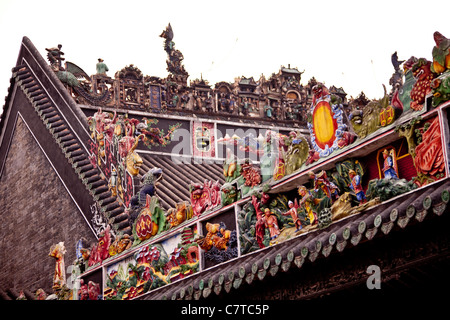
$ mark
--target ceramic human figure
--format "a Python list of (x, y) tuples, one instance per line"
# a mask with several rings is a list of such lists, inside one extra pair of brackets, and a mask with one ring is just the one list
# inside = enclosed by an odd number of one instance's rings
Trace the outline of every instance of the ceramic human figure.
[(271, 104), (266, 104), (268, 105), (264, 106), (264, 111), (267, 118), (272, 118), (273, 114), (273, 108), (269, 105)]
[(358, 201), (362, 204), (366, 202), (367, 202), (367, 200), (365, 194), (361, 185), (361, 176), (357, 174), (354, 170), (349, 170), (349, 176), (351, 180), (351, 184), (349, 186), (355, 193)]
[(317, 221), (317, 216), (315, 212), (313, 211), (312, 206), (315, 200), (313, 196), (309, 190), (304, 186), (299, 186), (298, 191), (299, 195), (303, 197), (302, 198), (299, 205), (303, 206), (307, 214), (307, 216), (311, 225), (315, 224)]
[(329, 181), (325, 171), (323, 170), (316, 175), (311, 171), (308, 173), (311, 180), (313, 180), (315, 192), (316, 191), (320, 190), (319, 189), (323, 190), (326, 195), (331, 201), (332, 203), (339, 198), (339, 189), (334, 183)]
[(62, 289), (62, 288), (66, 283), (65, 269), (64, 260), (64, 256), (66, 252), (66, 249), (64, 245), (64, 242), (59, 242), (51, 247), (50, 250), (49, 256), (54, 257), (56, 260), (55, 271), (53, 281), (53, 286), (52, 288), (56, 291), (58, 291)]
[(297, 206), (291, 201), (288, 202), (289, 209), (287, 212), (282, 215), (291, 215), (292, 218), (294, 222), (295, 228), (296, 226), (296, 231), (298, 231), (302, 229), (302, 224), (299, 218), (297, 213), (297, 209), (298, 205)]
[(395, 161), (392, 154), (386, 149), (383, 152), (383, 160), (384, 158), (383, 168), (384, 178), (387, 179), (398, 179), (397, 171), (396, 170), (395, 165)]
[(105, 64), (103, 59), (99, 58), (98, 61), (97, 65), (96, 63), (96, 68), (97, 74), (104, 75), (106, 75), (106, 72), (109, 71), (109, 70), (106, 64)]
[(270, 235), (270, 239), (273, 240), (279, 236), (280, 232), (278, 225), (278, 222), (276, 216), (272, 214), (271, 210), (267, 207), (264, 212), (264, 217), (263, 217), (265, 225), (265, 227), (269, 229)]

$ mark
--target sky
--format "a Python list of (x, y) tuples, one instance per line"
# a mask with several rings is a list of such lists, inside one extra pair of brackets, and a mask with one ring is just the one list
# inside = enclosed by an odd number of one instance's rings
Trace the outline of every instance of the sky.
[(61, 44), (66, 60), (75, 63), (89, 74), (94, 74), (98, 58), (102, 58), (109, 68), (108, 76), (113, 77), (115, 72), (130, 64), (134, 64), (146, 75), (166, 77), (166, 53), (163, 48), (164, 39), (158, 37), (170, 21), (173, 28), (175, 47), (183, 53), (185, 68), (190, 75), (188, 81), (201, 77), (213, 85), (219, 81), (234, 82), (234, 78), (241, 76), (259, 78), (262, 74), (268, 79), (272, 73), (277, 73), (282, 65), (296, 68), (303, 72), (301, 84), (305, 85), (312, 76), (327, 86), (343, 87), (349, 97), (357, 97), (362, 90), (370, 100), (383, 97), (382, 83), (390, 90), (389, 79), (394, 71), (391, 62), (391, 54), (397, 51), (400, 60), (406, 60), (412, 56), (432, 59), (431, 52), (434, 45), (433, 34), (437, 30), (450, 39), (450, 24), (445, 17), (450, 8), (450, 0), (418, 1), (365, 1), (333, 0), (305, 1), (301, 0), (217, 1), (176, 0), (160, 1), (115, 0), (97, 1), (0, 0), (0, 40), (1, 45), (0, 76), (0, 108), (3, 108), (12, 69), (16, 64), (22, 37), (26, 35), (45, 58), (47, 49)]

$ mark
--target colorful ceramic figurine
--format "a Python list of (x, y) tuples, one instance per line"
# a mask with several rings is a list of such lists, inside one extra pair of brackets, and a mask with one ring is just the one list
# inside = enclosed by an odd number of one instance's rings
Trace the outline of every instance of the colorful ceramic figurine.
[(384, 178), (387, 179), (398, 179), (398, 177), (396, 167), (395, 154), (393, 154), (386, 149), (383, 151), (383, 155), (384, 161), (383, 168)]
[(99, 299), (100, 291), (100, 285), (97, 283), (92, 282), (94, 281), (89, 281), (88, 284), (88, 290), (89, 300), (97, 300)]
[(220, 231), (223, 237), (217, 236), (213, 238), (213, 243), (216, 248), (220, 250), (227, 250), (227, 245), (229, 241), (231, 235), (231, 231), (230, 230), (226, 230), (222, 229)]
[(103, 59), (99, 58), (98, 61), (98, 63), (96, 65), (96, 70), (98, 75), (102, 75), (106, 76), (106, 72), (109, 71), (109, 70), (106, 64), (105, 64)]
[(182, 62), (184, 58), (182, 53), (179, 50), (175, 49), (175, 43), (173, 40), (174, 34), (170, 22), (164, 31), (161, 33), (160, 37), (165, 39), (164, 44), (164, 50), (167, 52), (168, 58), (166, 61), (167, 65), (167, 71), (171, 73), (172, 77), (179, 81), (185, 82), (189, 75), (184, 66)]
[(188, 201), (182, 201), (184, 202), (177, 203), (175, 208), (171, 208), (167, 210), (166, 216), (168, 221), (170, 225), (170, 227), (174, 227), (177, 226), (183, 222), (192, 218), (193, 214), (193, 210), (192, 207)]
[(43, 289), (41, 288), (37, 289), (37, 290), (35, 294), (35, 300), (46, 300), (47, 296), (47, 295)]
[(304, 186), (299, 186), (298, 191), (299, 195), (303, 197), (302, 198), (300, 202), (300, 206), (302, 206), (305, 210), (310, 224), (312, 225), (317, 222), (317, 216), (316, 212), (313, 211), (313, 207), (315, 204), (316, 200), (308, 189)]
[(437, 74), (442, 74), (445, 70), (450, 69), (450, 40), (441, 34), (440, 32), (436, 31), (433, 35), (436, 45), (432, 51), (433, 59), (433, 63), (431, 67), (431, 71)]
[(447, 101), (450, 100), (450, 72), (448, 69), (447, 71), (443, 73), (432, 81), (430, 85), (432, 89), (432, 95), (433, 93), (432, 102), (432, 107), (436, 107), (442, 103)]
[(81, 300), (87, 300), (89, 299), (88, 284), (86, 284), (84, 283), (84, 279), (80, 279), (80, 284), (79, 295), (78, 299)]
[(231, 231), (220, 228), (220, 224), (212, 224), (208, 222), (205, 227), (208, 232), (206, 236), (200, 236), (196, 241), (197, 243), (203, 250), (208, 251), (215, 247), (220, 250), (227, 250), (227, 245), (230, 239)]
[(95, 246), (91, 249), (91, 253), (89, 259), (88, 265), (91, 266), (96, 265), (94, 264), (100, 263), (105, 259), (109, 257), (109, 247), (111, 243), (111, 241), (110, 226), (108, 225), (106, 229), (101, 232), (99, 236), (98, 243), (94, 245)]
[(260, 168), (254, 165), (250, 159), (244, 159), (242, 164), (241, 165), (241, 173), (245, 181), (245, 186), (251, 187), (251, 188), (256, 186), (260, 184), (261, 182), (261, 172)]
[(223, 206), (226, 206), (231, 204), (235, 202), (240, 199), (240, 194), (237, 189), (236, 184), (228, 183), (226, 183), (222, 186), (221, 191), (221, 202)]
[(351, 180), (351, 184), (348, 186), (355, 192), (357, 200), (362, 204), (366, 202), (367, 202), (367, 200), (364, 192), (361, 185), (361, 176), (357, 174), (354, 170), (349, 170), (349, 176)]
[(308, 174), (311, 180), (313, 180), (314, 189), (316, 192), (320, 190), (319, 189), (323, 191), (327, 197), (331, 200), (331, 204), (332, 203), (339, 198), (339, 189), (334, 183), (329, 181), (326, 172), (323, 170), (316, 175), (311, 171)]
[(125, 235), (118, 235), (115, 240), (110, 246), (108, 250), (109, 250), (109, 255), (112, 256), (119, 254), (126, 250), (130, 248), (132, 244), (132, 240), (131, 240), (129, 235), (127, 234), (123, 234)]
[(143, 161), (141, 157), (135, 151), (138, 145), (139, 139), (145, 135), (141, 134), (136, 138), (134, 143), (130, 149), (129, 149), (125, 159), (127, 171), (133, 176), (137, 176), (139, 173), (139, 169), (143, 163)]
[(140, 188), (138, 192), (132, 197), (130, 202), (131, 206), (141, 205), (145, 204), (147, 195), (153, 196), (156, 194), (157, 186), (159, 182), (163, 177), (163, 169), (155, 167), (146, 172), (142, 177), (140, 181)]
[(241, 169), (236, 156), (231, 149), (227, 148), (226, 153), (226, 158), (223, 165), (223, 172), (225, 179), (226, 182), (230, 182), (234, 180), (239, 177)]
[(51, 247), (50, 250), (49, 256), (54, 257), (56, 260), (55, 271), (53, 279), (53, 285), (52, 287), (55, 292), (61, 290), (66, 283), (64, 256), (66, 252), (66, 249), (63, 242), (59, 242)]
[(288, 139), (289, 145), (285, 156), (286, 160), (286, 175), (290, 175), (300, 168), (305, 163), (308, 158), (310, 149), (309, 150), (309, 145), (305, 137), (298, 131), (291, 131)]
[(262, 203), (263, 202), (259, 202), (258, 197), (254, 195), (252, 195), (252, 199), (251, 203), (255, 211), (256, 215), (255, 229), (254, 234), (259, 248), (264, 248), (265, 244), (263, 243), (265, 234), (265, 221), (263, 213), (260, 207)]
[(273, 113), (273, 109), (271, 105), (270, 107), (270, 104), (268, 104), (264, 106), (264, 112), (267, 118), (272, 118)]
[(80, 281), (79, 301), (80, 300), (99, 300), (100, 294), (100, 286), (99, 284), (92, 281), (88, 281), (87, 285), (82, 278)]
[(353, 129), (360, 139), (363, 139), (372, 133), (376, 131), (381, 127), (392, 123), (404, 110), (400, 107), (394, 107), (389, 105), (389, 96), (387, 93), (386, 88), (383, 84), (384, 95), (381, 99), (370, 101), (364, 106), (357, 103), (353, 106), (352, 111), (349, 116), (349, 119), (352, 125)]
[(302, 229), (302, 224), (298, 216), (297, 210), (298, 206), (297, 198), (296, 200), (295, 198), (295, 203), (291, 201), (288, 202), (289, 210), (285, 213), (282, 215), (291, 215), (292, 218), (294, 222), (295, 228), (296, 226), (296, 231), (298, 231)]
[(280, 230), (279, 230), (277, 218), (269, 208), (266, 208), (264, 212), (264, 218), (263, 216), (265, 227), (269, 229), (270, 235), (270, 239), (273, 240), (278, 237), (279, 233), (280, 235)]

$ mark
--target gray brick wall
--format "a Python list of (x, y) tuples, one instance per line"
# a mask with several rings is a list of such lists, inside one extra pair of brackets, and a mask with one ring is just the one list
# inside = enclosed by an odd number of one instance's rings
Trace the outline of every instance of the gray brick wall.
[[(65, 257), (65, 266), (69, 266), (75, 258), (75, 245), (77, 240), (83, 236), (93, 243), (95, 239), (75, 204), (22, 119), (18, 117), (16, 127), (0, 182), (0, 288), (4, 290), (10, 288), (18, 290), (26, 289), (34, 293), (38, 288), (42, 288), (48, 293), (52, 293), (51, 289), (55, 264), (54, 258), (48, 256), (51, 245), (61, 241), (65, 242), (67, 253)], [(68, 163), (68, 170), (72, 169)]]

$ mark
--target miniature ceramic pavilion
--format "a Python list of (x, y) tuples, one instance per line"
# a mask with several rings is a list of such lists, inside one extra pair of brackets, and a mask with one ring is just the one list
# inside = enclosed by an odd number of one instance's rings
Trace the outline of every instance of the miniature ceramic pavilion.
[[(225, 297), (307, 299), (370, 291), (372, 270), (378, 270), (385, 293), (395, 293), (427, 288), (444, 276), (449, 265), (448, 208), (450, 183), (448, 179), (449, 41), (437, 32), (431, 60), (413, 57), (403, 62), (393, 55), (392, 91), (371, 102), (364, 95), (348, 101), (344, 89), (325, 86), (313, 78), (303, 86), (299, 69), (283, 66), (268, 79), (236, 78), (235, 83), (221, 82), (213, 86), (201, 78), (188, 82), (182, 53), (176, 49), (170, 24), (162, 33), (169, 75), (165, 79), (144, 75), (138, 67), (131, 64), (111, 75), (103, 59), (98, 59), (96, 74), (89, 76), (77, 65), (65, 60), (61, 45), (47, 49), (47, 62), (25, 36), (12, 75), (0, 123), (0, 165), (1, 251), (0, 296), (6, 300), (20, 296), (33, 300), (54, 293), (59, 299), (210, 299)], [(63, 270), (71, 265), (72, 275)]]

